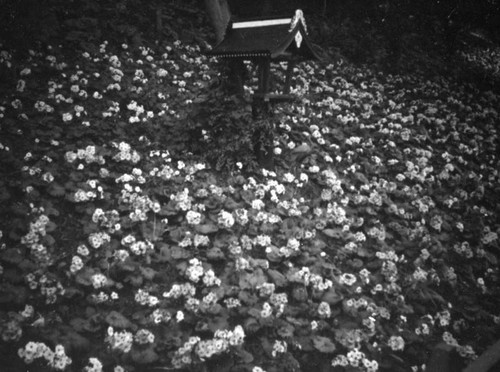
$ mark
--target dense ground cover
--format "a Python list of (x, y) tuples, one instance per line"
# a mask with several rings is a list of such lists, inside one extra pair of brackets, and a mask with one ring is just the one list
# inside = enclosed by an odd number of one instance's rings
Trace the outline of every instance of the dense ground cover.
[[(243, 103), (223, 98), (216, 63), (202, 56), (205, 46), (177, 41), (152, 47), (138, 47), (109, 40), (76, 55), (63, 47), (33, 47), (26, 58), (14, 59), (10, 50), (0, 48), (2, 84), (0, 103), (1, 290), (0, 295), (1, 358), (9, 370), (128, 371), (136, 370), (295, 371), (317, 368), (324, 371), (421, 371), (433, 346), (442, 341), (454, 346), (464, 365), (497, 339), (500, 332), (498, 253), (499, 218), (498, 95), (455, 80), (411, 74), (393, 75), (339, 61), (302, 64), (296, 68), (295, 91), (301, 101), (275, 109), (276, 172), (258, 171), (252, 163), (250, 110)], [(463, 54), (466, 60), (486, 67), (491, 77), (498, 70), (489, 54)]]

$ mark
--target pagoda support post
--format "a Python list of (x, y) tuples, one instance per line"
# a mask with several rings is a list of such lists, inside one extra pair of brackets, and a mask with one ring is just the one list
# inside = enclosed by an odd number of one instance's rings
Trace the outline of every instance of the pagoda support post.
[(283, 91), (284, 94), (289, 94), (291, 89), (291, 85), (293, 70), (296, 64), (294, 60), (292, 58), (288, 63), (286, 74), (285, 83)]
[(274, 155), (273, 151), (274, 141), (274, 125), (272, 122), (272, 114), (269, 100), (265, 97), (269, 90), (270, 58), (263, 58), (258, 61), (258, 69), (259, 82), (257, 94), (254, 94), (252, 104), (252, 114), (253, 120), (257, 122), (256, 130), (253, 137), (253, 145), (255, 155), (260, 166), (269, 170), (274, 170)]

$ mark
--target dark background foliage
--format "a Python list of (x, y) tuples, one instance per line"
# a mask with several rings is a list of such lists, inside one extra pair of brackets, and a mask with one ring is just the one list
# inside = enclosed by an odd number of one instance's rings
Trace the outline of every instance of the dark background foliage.
[[(419, 45), (426, 49), (432, 46), (443, 46), (446, 52), (452, 53), (471, 37), (476, 42), (488, 43), (498, 41), (500, 26), (500, 0), (424, 0), (420, 1), (398, 0), (272, 0), (230, 0), (229, 4), (234, 17), (254, 17), (290, 14), (297, 8), (303, 9), (319, 43), (337, 48), (342, 55), (358, 62), (376, 62), (388, 58), (397, 60), (402, 52)], [(128, 42), (143, 42), (144, 33), (158, 37), (165, 36), (182, 36), (169, 29), (168, 16), (172, 8), (183, 9), (187, 20), (200, 20), (200, 27), (207, 27), (203, 1), (155, 0), (98, 0), (0, 0), (0, 40), (5, 45), (23, 51), (34, 40), (44, 43), (58, 39), (80, 43), (87, 43), (114, 35)], [(159, 13), (162, 19), (160, 35), (157, 30)]]

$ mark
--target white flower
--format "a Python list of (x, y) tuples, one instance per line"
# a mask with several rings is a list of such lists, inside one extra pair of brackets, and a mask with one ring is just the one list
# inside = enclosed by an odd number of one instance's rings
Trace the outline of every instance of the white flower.
[(64, 113), (62, 117), (62, 118), (64, 122), (68, 122), (72, 120), (73, 118), (72, 114), (70, 113)]
[(184, 319), (184, 313), (182, 311), (178, 311), (176, 314), (176, 321), (179, 322), (183, 321)]
[(318, 308), (318, 313), (320, 317), (324, 318), (328, 318), (331, 316), (331, 312), (330, 305), (326, 302), (322, 301), (324, 302), (321, 302)]
[(70, 267), (70, 271), (73, 273), (74, 273), (80, 270), (83, 266), (84, 265), (82, 260), (79, 256), (75, 256), (72, 258), (72, 262)]
[(94, 288), (97, 289), (102, 287), (106, 285), (108, 280), (106, 276), (102, 274), (98, 273), (99, 274), (95, 274), (91, 277), (91, 281)]
[(235, 222), (234, 218), (232, 214), (226, 211), (222, 210), (223, 211), (220, 211), (218, 218), (218, 224), (223, 227), (225, 228), (229, 228), (233, 226)]
[(200, 213), (191, 210), (187, 212), (186, 217), (187, 223), (193, 225), (197, 225), (201, 223), (201, 217), (202, 217)]
[(404, 339), (400, 336), (391, 336), (389, 340), (388, 341), (388, 345), (393, 351), (404, 350), (405, 344)]
[(353, 274), (345, 273), (341, 275), (339, 279), (340, 284), (344, 284), (349, 286), (353, 285), (356, 281), (357, 280), (356, 278)]

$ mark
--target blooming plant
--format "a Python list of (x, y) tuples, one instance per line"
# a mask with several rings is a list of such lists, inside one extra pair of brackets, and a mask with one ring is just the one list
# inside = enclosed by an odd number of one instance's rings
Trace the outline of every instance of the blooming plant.
[[(29, 51), (29, 58), (17, 61), (16, 77), (0, 96), (0, 164), (8, 164), (7, 172), (0, 168), (0, 196), (5, 212), (0, 220), (0, 300), (9, 306), (0, 310), (0, 352), (19, 363), (39, 365), (53, 370), (112, 371), (168, 370), (303, 371), (319, 368), (337, 371), (388, 371), (421, 370), (433, 345), (444, 341), (458, 353), (464, 365), (478, 356), (500, 333), (498, 252), (499, 246), (498, 95), (445, 79), (430, 81), (418, 75), (389, 75), (343, 63), (303, 63), (297, 66), (297, 93), (303, 101), (277, 107), (273, 116), (275, 171), (254, 170), (248, 160), (252, 151), (250, 111), (226, 111), (233, 104), (221, 101), (212, 85), (217, 73), (199, 45), (177, 41), (149, 47), (101, 41), (71, 62), (54, 49)], [(243, 130), (240, 142), (222, 146), (225, 131)], [(197, 119), (204, 116), (217, 119), (212, 131)], [(1, 62), (12, 64), (11, 52), (0, 47)], [(199, 146), (198, 154), (185, 153), (190, 146)], [(283, 80), (283, 64), (275, 72)]]

